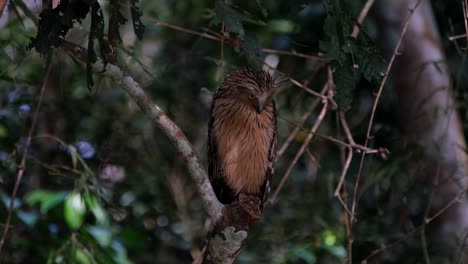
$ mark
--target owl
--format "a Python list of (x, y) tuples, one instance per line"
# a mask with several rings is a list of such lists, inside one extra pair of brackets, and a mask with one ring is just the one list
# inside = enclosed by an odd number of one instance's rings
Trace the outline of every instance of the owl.
[(231, 204), (239, 199), (240, 194), (252, 195), (260, 199), (262, 208), (267, 198), (274, 170), (274, 163), (276, 154), (277, 114), (275, 106), (274, 93), (278, 83), (265, 71), (255, 71), (246, 67), (242, 67), (227, 75), (213, 97), (208, 133), (209, 178), (215, 193), (219, 201), (224, 204)]

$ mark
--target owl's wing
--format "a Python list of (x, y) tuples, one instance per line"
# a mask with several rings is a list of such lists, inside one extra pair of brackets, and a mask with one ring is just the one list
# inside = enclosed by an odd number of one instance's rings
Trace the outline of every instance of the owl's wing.
[(274, 165), (276, 157), (277, 135), (277, 113), (276, 108), (275, 101), (273, 101), (273, 136), (270, 143), (268, 157), (269, 162), (266, 173), (265, 181), (263, 186), (261, 189), (261, 194), (262, 204), (265, 204), (267, 202), (268, 196), (269, 193), (273, 175), (274, 175)]
[(236, 198), (236, 194), (234, 192), (227, 184), (224, 177), (218, 153), (218, 146), (216, 136), (213, 129), (214, 119), (212, 115), (209, 123), (208, 134), (208, 163), (209, 161), (208, 170), (209, 178), (214, 191), (219, 201), (224, 204), (229, 204), (233, 202)]

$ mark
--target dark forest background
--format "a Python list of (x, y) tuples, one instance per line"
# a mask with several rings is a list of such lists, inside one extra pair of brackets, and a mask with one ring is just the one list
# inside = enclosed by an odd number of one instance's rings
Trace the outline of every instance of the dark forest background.
[[(325, 108), (317, 96), (294, 84), (281, 88), (276, 95), (278, 114), (278, 147), (282, 147), (291, 132), (298, 128), (276, 163), (273, 192), (291, 166), (291, 171), (274, 204), (266, 208), (262, 218), (250, 231), (238, 263), (467, 263), (468, 223), (466, 135), (468, 131), (468, 81), (466, 9), (466, 1), (421, 1), (410, 22), (378, 103), (368, 139), (367, 132), (375, 100), (410, 10), (418, 1), (375, 1), (360, 27), (355, 26), (366, 1), (206, 1), (136, 1), (77, 1), (25, 1), (9, 0), (0, 19), (0, 221), (3, 234), (10, 205), (14, 205), (10, 224), (0, 256), (2, 263), (187, 263), (200, 254), (210, 225), (197, 189), (173, 143), (116, 83), (101, 73), (91, 73), (90, 64), (98, 57), (116, 65), (129, 74), (184, 132), (207, 168), (206, 147), (210, 94), (204, 90), (215, 91), (225, 74), (240, 66), (262, 67), (263, 63), (277, 63), (276, 69), (317, 93), (328, 83), (333, 82), (333, 103)], [(86, 57), (89, 65), (63, 49), (62, 39), (90, 50)], [(11, 197), (19, 172), (25, 169), (14, 202)], [(338, 197), (333, 194), (344, 171), (345, 180)], [(304, 142), (307, 146), (295, 165), (290, 166)], [(40, 106), (28, 147), (28, 137), (39, 102)], [(314, 124), (319, 126), (310, 143), (306, 141)], [(350, 147), (353, 153), (349, 168), (344, 170)], [(27, 151), (25, 166), (21, 166), (22, 155)], [(351, 35), (354, 27), (360, 30), (356, 38)], [(319, 118), (321, 110), (326, 111), (323, 120)], [(347, 127), (355, 142), (350, 141)]]

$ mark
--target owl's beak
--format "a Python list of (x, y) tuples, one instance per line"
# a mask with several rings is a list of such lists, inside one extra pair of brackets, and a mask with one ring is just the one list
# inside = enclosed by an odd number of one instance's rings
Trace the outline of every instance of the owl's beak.
[(257, 113), (260, 114), (263, 110), (265, 102), (265, 101), (260, 99), (258, 100), (257, 101), (255, 107)]

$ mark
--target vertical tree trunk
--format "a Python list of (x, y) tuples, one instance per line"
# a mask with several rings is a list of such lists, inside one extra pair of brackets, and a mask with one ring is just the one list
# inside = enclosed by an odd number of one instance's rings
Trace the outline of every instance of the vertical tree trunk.
[[(465, 190), (468, 182), (468, 160), (465, 141), (457, 112), (450, 85), (450, 75), (433, 15), (430, 1), (423, 0), (411, 19), (407, 32), (403, 39), (401, 53), (396, 59), (392, 74), (399, 101), (399, 111), (402, 124), (408, 137), (414, 142), (421, 146), (425, 153), (425, 170), (415, 172), (414, 177), (423, 178), (426, 185), (434, 191), (432, 197), (430, 217), (446, 206)], [(440, 256), (449, 257), (456, 260), (462, 256), (461, 249), (462, 240), (468, 229), (468, 203), (466, 194), (462, 194), (458, 201), (454, 203), (431, 224), (431, 246), (428, 253), (432, 256)], [(383, 23), (378, 23), (388, 50), (393, 48), (398, 40), (402, 28), (410, 9), (415, 6), (416, 1), (400, 0), (379, 0), (377, 6)], [(468, 259), (465, 254), (465, 260), (458, 263), (468, 263)]]

